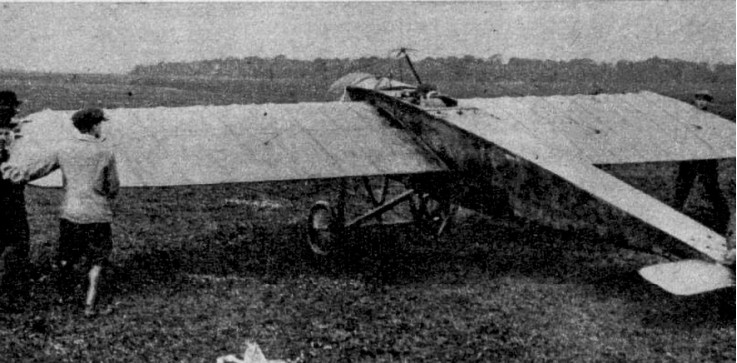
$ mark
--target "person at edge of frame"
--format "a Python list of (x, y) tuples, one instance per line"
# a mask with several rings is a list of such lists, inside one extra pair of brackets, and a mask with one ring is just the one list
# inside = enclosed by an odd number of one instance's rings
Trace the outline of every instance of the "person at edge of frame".
[[(675, 189), (674, 204), (677, 209), (683, 211), (689, 196), (696, 183), (697, 179), (701, 182), (704, 188), (704, 196), (711, 204), (713, 210), (704, 224), (722, 235), (726, 234), (731, 211), (727, 201), (720, 188), (718, 178), (718, 159), (706, 159), (704, 160), (689, 160), (679, 162), (675, 185)], [(694, 105), (702, 111), (707, 111), (710, 104), (713, 98), (709, 91), (695, 91), (694, 98)]]
[(61, 169), (63, 175), (64, 199), (61, 209), (59, 232), (59, 248), (57, 256), (59, 271), (57, 286), (62, 297), (70, 296), (74, 288), (74, 267), (84, 255), (86, 261), (85, 268), (88, 272), (88, 285), (85, 302), (84, 316), (90, 317), (111, 312), (111, 307), (107, 306), (102, 310), (97, 310), (98, 291), (101, 272), (108, 264), (112, 248), (111, 224), (113, 218), (112, 201), (117, 195), (120, 185), (113, 151), (104, 142), (101, 131), (102, 122), (107, 120), (102, 109), (96, 108), (86, 108), (73, 114), (72, 123), (79, 132), (77, 136), (68, 139), (41, 159), (22, 165), (13, 164), (13, 160), (0, 166), (3, 175), (16, 183), (23, 183), (45, 176), (57, 169)]
[[(0, 253), (3, 257), (4, 271), (0, 285), (0, 310), (6, 312), (18, 312), (24, 310), (30, 294), (29, 283), (29, 270), (30, 266), (29, 253), (29, 230), (23, 184), (16, 184), (5, 178), (0, 178)], [(0, 91), (0, 163), (6, 162), (10, 157), (15, 139), (21, 136), (17, 133), (19, 125), (14, 118), (18, 112), (18, 108), (21, 104), (15, 92), (8, 90)]]
[[(726, 264), (730, 265), (734, 270), (737, 262), (737, 237), (735, 233), (735, 208), (732, 208), (730, 217), (728, 225), (726, 230), (726, 234), (727, 252), (725, 258)], [(734, 191), (734, 184), (732, 189)]]

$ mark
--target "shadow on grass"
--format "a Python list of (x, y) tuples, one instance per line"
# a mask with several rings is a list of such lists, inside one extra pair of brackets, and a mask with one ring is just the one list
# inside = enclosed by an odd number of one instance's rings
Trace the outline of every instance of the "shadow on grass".
[(137, 290), (149, 285), (175, 283), (183, 274), (201, 274), (221, 276), (232, 275), (243, 275), (268, 279), (303, 273), (305, 264), (294, 250), (299, 247), (294, 243), (301, 234), (299, 225), (285, 225), (277, 230), (251, 225), (235, 227), (231, 230), (203, 235), (185, 245), (170, 249), (158, 249), (138, 252), (114, 263), (111, 279), (115, 282), (115, 291), (126, 291)]
[(646, 281), (635, 271), (612, 274), (609, 279), (603, 279), (592, 285), (593, 293), (600, 299), (618, 298), (626, 301), (629, 311), (628, 315), (640, 317), (644, 326), (668, 329), (688, 329), (721, 327), (725, 328), (735, 326), (735, 288), (726, 288), (706, 293), (689, 296), (679, 296), (671, 294)]
[(473, 215), (457, 224), (444, 236), (437, 239), (413, 225), (376, 226), (353, 229), (346, 235), (344, 252), (338, 256), (317, 258), (309, 253), (305, 241), (304, 225), (298, 224), (266, 225), (244, 225), (207, 233), (176, 249), (140, 252), (115, 263), (110, 280), (115, 281), (114, 292), (138, 291), (161, 286), (176, 287), (184, 274), (236, 275), (271, 281), (310, 275), (321, 275), (359, 279), (374, 287), (429, 282), (462, 283), (470, 277), (490, 279), (509, 276), (522, 276), (546, 283), (570, 283), (591, 286), (593, 293), (601, 299), (619, 298), (628, 301), (635, 313), (656, 322), (664, 319), (673, 322), (698, 320), (702, 324), (715, 324), (726, 319), (723, 313), (699, 308), (700, 304), (715, 306), (709, 298), (677, 299), (644, 281), (636, 272), (637, 268), (653, 260), (652, 256), (622, 251), (615, 243), (584, 232), (563, 232), (515, 220), (494, 220), (481, 216)]
[(432, 237), (412, 225), (396, 227), (364, 230), (351, 237), (352, 243), (348, 266), (355, 272), (363, 272), (384, 283), (409, 283), (434, 279), (450, 282), (461, 280), (470, 275), (483, 275), (489, 278), (520, 275), (546, 281), (584, 283), (619, 272), (628, 267), (625, 262), (617, 262), (616, 248), (611, 243), (599, 241), (593, 236), (584, 232), (571, 233), (559, 231), (515, 220), (493, 220), (483, 217), (475, 217), (455, 226), (451, 232), (439, 238)]
[(735, 327), (735, 288), (729, 288), (692, 296), (674, 296), (670, 295), (645, 301), (638, 309), (646, 308), (643, 324), (644, 326), (671, 329), (686, 329), (724, 327)]
[(726, 289), (688, 297), (674, 296), (649, 283), (637, 273), (637, 269), (658, 260), (655, 256), (623, 249), (614, 242), (584, 231), (564, 232), (518, 221), (496, 221), (486, 218), (470, 219), (455, 227), (453, 232), (445, 237), (434, 240), (412, 226), (397, 227), (375, 231), (367, 230), (353, 237), (354, 253), (347, 261), (343, 273), (351, 274), (376, 285), (408, 284), (433, 280), (444, 283), (461, 283), (468, 278), (495, 278), (509, 276), (522, 276), (545, 283), (580, 284), (600, 300), (622, 299), (631, 310), (631, 314), (642, 318), (645, 325), (673, 328), (726, 327), (735, 325), (735, 308), (734, 289)]

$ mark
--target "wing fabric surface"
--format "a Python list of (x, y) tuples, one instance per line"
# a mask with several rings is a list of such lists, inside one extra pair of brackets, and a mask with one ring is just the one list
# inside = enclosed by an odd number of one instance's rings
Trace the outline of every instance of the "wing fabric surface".
[[(333, 103), (274, 104), (104, 110), (110, 121), (103, 124), (103, 134), (115, 150), (122, 186), (163, 186), (287, 180), (355, 176), (417, 173), (444, 170), (442, 162), (416, 145), (404, 131), (393, 128), (369, 106), (361, 103)], [(29, 115), (14, 157), (20, 160), (32, 159), (47, 152), (58, 141), (75, 135), (76, 131), (69, 120), (73, 111), (46, 111)], [(60, 174), (56, 172), (33, 183), (42, 186), (61, 186)]]
[(655, 227), (684, 242), (717, 261), (722, 261), (727, 250), (725, 238), (699, 223), (611, 175), (599, 169), (578, 153), (566, 153), (547, 146), (546, 138), (530, 132), (526, 126), (514, 119), (495, 117), (477, 109), (473, 118), (466, 112), (461, 115), (451, 112), (444, 115), (448, 122), (487, 140), (557, 175), (570, 183), (609, 204)]
[(735, 124), (710, 113), (704, 112), (686, 103), (650, 92), (641, 93), (591, 96), (586, 95), (479, 99), (462, 100), (461, 105), (479, 108), (498, 118), (517, 123), (549, 147), (564, 154), (577, 155), (592, 164), (608, 164), (726, 158), (735, 158)]

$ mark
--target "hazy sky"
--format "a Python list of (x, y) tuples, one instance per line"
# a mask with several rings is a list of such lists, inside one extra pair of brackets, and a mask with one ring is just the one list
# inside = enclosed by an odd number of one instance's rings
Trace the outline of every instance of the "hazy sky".
[(407, 46), (421, 50), (417, 55), (434, 57), (471, 55), (485, 58), (499, 53), (507, 57), (554, 59), (590, 58), (597, 61), (640, 60), (655, 56), (695, 61), (735, 63), (735, 0), (607, 1), (571, 1), (434, 2), (375, 2), (353, 3), (323, 2), (227, 3), (2, 3), (0, 16), (0, 68), (71, 72), (127, 72), (137, 64), (250, 56), (271, 57), (282, 54), (297, 59), (330, 58), (354, 58), (371, 55), (386, 56), (392, 48)]

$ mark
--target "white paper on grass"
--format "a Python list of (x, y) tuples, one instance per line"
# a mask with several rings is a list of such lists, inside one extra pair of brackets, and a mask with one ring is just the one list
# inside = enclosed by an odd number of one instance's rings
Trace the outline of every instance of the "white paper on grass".
[(216, 363), (286, 363), (286, 361), (277, 359), (278, 360), (273, 360), (267, 359), (261, 350), (257, 343), (246, 341), (246, 348), (243, 354), (243, 358), (239, 358), (238, 355), (234, 354), (223, 356), (217, 358)]

